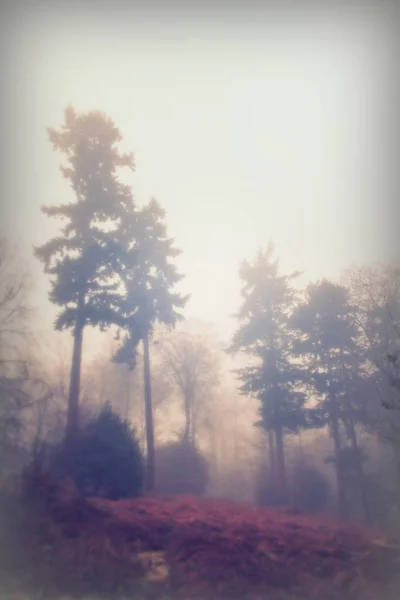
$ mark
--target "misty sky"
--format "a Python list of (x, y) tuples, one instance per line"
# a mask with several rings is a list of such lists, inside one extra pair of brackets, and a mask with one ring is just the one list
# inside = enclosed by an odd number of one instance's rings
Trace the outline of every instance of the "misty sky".
[[(101, 109), (112, 117), (124, 136), (126, 148), (135, 152), (137, 169), (131, 181), (138, 204), (155, 196), (167, 210), (169, 231), (184, 252), (178, 266), (187, 275), (183, 289), (192, 294), (186, 316), (217, 322), (221, 335), (230, 335), (232, 324), (229, 317), (239, 305), (238, 263), (242, 258), (250, 257), (272, 237), (284, 270), (304, 270), (308, 279), (339, 276), (343, 269), (353, 264), (393, 258), (394, 228), (387, 211), (378, 208), (384, 202), (382, 141), (379, 137), (382, 93), (383, 36), (373, 20), (329, 19), (277, 19), (261, 13), (205, 14), (148, 12), (136, 8), (124, 13), (78, 12), (72, 8), (47, 14), (28, 11), (9, 28), (10, 54), (7, 184), (9, 204), (4, 225), (19, 234), (25, 252), (54, 233), (54, 226), (38, 211), (41, 204), (63, 202), (70, 195), (58, 167), (61, 156), (53, 154), (44, 128), (61, 124), (65, 107), (71, 102), (77, 110)], [(38, 302), (47, 303), (45, 277), (38, 277)]]

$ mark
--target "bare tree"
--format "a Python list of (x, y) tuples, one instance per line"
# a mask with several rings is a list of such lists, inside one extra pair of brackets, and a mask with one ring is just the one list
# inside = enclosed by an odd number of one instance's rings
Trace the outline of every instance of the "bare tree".
[(195, 444), (201, 421), (209, 412), (213, 391), (218, 386), (220, 379), (220, 369), (217, 350), (213, 346), (210, 337), (203, 333), (199, 333), (186, 327), (178, 329), (163, 336), (160, 341), (160, 351), (164, 361), (165, 368), (172, 380), (176, 389), (183, 400), (183, 409), (185, 417), (185, 423), (183, 435), (183, 440)]
[(26, 339), (29, 332), (27, 325), (29, 313), (28, 304), (28, 296), (31, 289), (28, 270), (22, 265), (18, 257), (17, 248), (4, 238), (0, 238), (0, 349), (9, 356), (11, 351), (15, 351), (19, 340)]
[(396, 384), (398, 375), (398, 358), (400, 350), (400, 268), (395, 265), (380, 265), (372, 267), (353, 268), (345, 273), (344, 279), (350, 290), (353, 303), (357, 306), (357, 316), (361, 340), (367, 360), (370, 377), (370, 388), (367, 401), (369, 431), (377, 436), (381, 443), (381, 451), (385, 452), (385, 446), (389, 445), (394, 466), (394, 470), (397, 474), (398, 503), (400, 507), (400, 402), (399, 389)]
[(27, 270), (21, 265), (15, 248), (3, 237), (0, 241), (0, 448), (3, 468), (7, 468), (10, 462), (15, 462), (16, 452), (19, 447), (23, 411), (30, 404), (30, 398), (25, 386), (28, 379), (28, 369), (26, 359), (23, 354), (23, 349), (29, 338), (28, 308), (29, 278)]

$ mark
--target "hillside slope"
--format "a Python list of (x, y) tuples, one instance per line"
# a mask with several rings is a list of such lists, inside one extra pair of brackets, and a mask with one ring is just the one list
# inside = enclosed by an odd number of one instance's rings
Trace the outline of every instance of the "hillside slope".
[(346, 525), (325, 519), (293, 514), (284, 511), (263, 509), (226, 501), (188, 497), (166, 498), (147, 498), (113, 501), (79, 498), (71, 487), (60, 490), (44, 484), (46, 500), (43, 506), (40, 533), (52, 546), (52, 560), (62, 560), (64, 573), (69, 572), (87, 581), (100, 592), (108, 593), (117, 587), (127, 589), (139, 581), (147, 581), (154, 592), (153, 598), (162, 598), (173, 589), (175, 598), (272, 598), (337, 599), (352, 598), (385, 600), (393, 597), (388, 591), (398, 588), (395, 581), (400, 565), (399, 547), (379, 533), (359, 526)]

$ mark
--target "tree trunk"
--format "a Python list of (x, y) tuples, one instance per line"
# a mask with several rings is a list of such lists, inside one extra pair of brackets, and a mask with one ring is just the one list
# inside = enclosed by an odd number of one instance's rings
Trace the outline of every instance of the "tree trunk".
[(150, 367), (149, 344), (148, 333), (146, 333), (143, 338), (143, 349), (144, 371), (144, 386), (145, 408), (146, 434), (147, 458), (146, 488), (148, 492), (152, 492), (154, 490), (155, 482), (155, 451), (154, 438), (153, 417), (151, 391)]
[(184, 395), (184, 400), (185, 422), (185, 428), (184, 430), (183, 441), (188, 444), (191, 439), (192, 420), (191, 409), (191, 395), (189, 391), (185, 390)]
[(276, 446), (276, 456), (277, 476), (277, 480), (279, 496), (279, 502), (284, 505), (287, 501), (287, 487), (286, 470), (284, 448), (283, 429), (279, 426), (275, 428)]
[(78, 318), (75, 327), (74, 335), (73, 352), (71, 366), (67, 419), (65, 439), (67, 445), (73, 442), (78, 432), (79, 426), (79, 402), (80, 390), (81, 368), (82, 355), (83, 333), (84, 326)]
[(193, 404), (193, 401), (191, 404), (191, 426), (190, 439), (194, 447), (196, 444), (196, 433), (197, 427), (196, 416)]
[(274, 487), (277, 482), (276, 456), (274, 438), (271, 428), (268, 432), (268, 447), (269, 469), (269, 473), (270, 481)]
[(220, 471), (221, 460), (220, 451), (220, 440), (217, 436), (213, 424), (208, 421), (208, 432), (209, 442), (212, 460), (211, 462), (211, 466), (214, 476), (210, 478), (215, 482), (214, 484), (212, 493), (216, 492), (217, 494), (221, 494), (223, 489), (222, 484), (222, 477)]
[(366, 524), (371, 525), (371, 518), (366, 489), (364, 472), (361, 459), (360, 451), (358, 445), (354, 422), (350, 414), (347, 423), (347, 429), (348, 433), (352, 446), (355, 458), (355, 464), (357, 472), (358, 483), (360, 492), (361, 502), (363, 508), (364, 516)]
[(340, 462), (341, 458), (341, 449), (339, 425), (339, 421), (336, 412), (336, 407), (334, 406), (335, 400), (331, 399), (330, 422), (332, 436), (334, 444), (334, 449), (336, 462), (335, 466), (337, 483), (338, 505), (338, 513), (341, 518), (345, 518), (346, 511), (345, 510), (345, 494)]
[[(287, 504), (287, 487), (286, 470), (284, 448), (284, 444), (283, 427), (281, 426), (279, 404), (274, 400), (272, 408), (273, 408), (271, 417), (275, 416), (278, 424), (275, 426), (276, 458), (275, 462), (276, 470), (275, 474), (278, 491), (279, 504)], [(279, 378), (278, 375), (278, 371), (276, 362), (275, 345), (274, 337), (271, 335), (271, 349), (272, 351), (274, 375), (273, 380), (274, 387), (278, 385)]]
[[(349, 439), (351, 443), (354, 455), (359, 489), (360, 493), (361, 502), (363, 509), (365, 521), (367, 524), (371, 524), (371, 518), (365, 483), (365, 478), (362, 464), (360, 451), (358, 445), (354, 420), (351, 411), (352, 409), (350, 401), (345, 421), (344, 421)], [(345, 364), (342, 349), (340, 352), (341, 359), (342, 375), (344, 380), (348, 381), (348, 375)]]

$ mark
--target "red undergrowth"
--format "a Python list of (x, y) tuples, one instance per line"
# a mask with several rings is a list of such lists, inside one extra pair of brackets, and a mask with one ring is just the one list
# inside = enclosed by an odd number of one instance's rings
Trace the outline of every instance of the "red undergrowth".
[(95, 553), (101, 547), (102, 570), (128, 563), (136, 552), (149, 550), (164, 551), (171, 573), (171, 579), (187, 598), (196, 593), (206, 593), (211, 588), (228, 598), (243, 597), (251, 590), (269, 590), (274, 593), (285, 593), (297, 598), (344, 598), (346, 593), (353, 598), (384, 598), (379, 592), (398, 568), (399, 553), (380, 535), (380, 543), (376, 543), (378, 534), (371, 530), (314, 517), (290, 514), (282, 510), (257, 509), (247, 505), (224, 501), (191, 497), (163, 498), (151, 497), (113, 502), (101, 499), (80, 499), (72, 495), (52, 502), (51, 514), (63, 535), (76, 540), (76, 548), (80, 543), (87, 549), (80, 554), (79, 564), (84, 567), (90, 543)]

